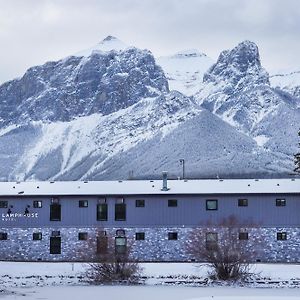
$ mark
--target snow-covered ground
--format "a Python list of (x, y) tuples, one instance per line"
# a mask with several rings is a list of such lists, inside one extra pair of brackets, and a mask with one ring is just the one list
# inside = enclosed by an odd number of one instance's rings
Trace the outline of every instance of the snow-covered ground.
[(227, 300), (231, 299), (236, 300), (240, 299), (244, 300), (300, 299), (300, 265), (268, 264), (258, 264), (253, 266), (252, 271), (257, 274), (248, 284), (225, 285), (220, 282), (212, 282), (207, 277), (207, 268), (204, 264), (199, 266), (189, 263), (152, 263), (142, 264), (145, 278), (145, 285), (139, 286), (90, 286), (84, 280), (83, 274), (88, 265), (77, 263), (32, 263), (0, 262), (0, 298), (11, 299), (70, 299), (75, 300), (85, 298), (91, 300), (99, 298), (113, 300), (123, 297), (133, 300), (163, 299), (170, 300), (203, 300), (208, 299)]

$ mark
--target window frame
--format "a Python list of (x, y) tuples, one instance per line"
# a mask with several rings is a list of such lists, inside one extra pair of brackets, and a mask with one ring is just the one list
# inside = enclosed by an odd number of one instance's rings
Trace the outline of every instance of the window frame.
[(88, 232), (78, 232), (78, 241), (87, 241), (88, 237)]
[[(127, 216), (126, 207), (126, 203), (115, 203), (115, 221), (126, 221), (126, 214)], [(123, 208), (122, 212), (122, 214), (120, 209), (117, 209), (117, 207)]]
[(277, 198), (275, 204), (276, 202), (276, 207), (285, 207), (286, 205), (286, 199), (284, 198)]
[(88, 200), (79, 200), (78, 203), (78, 207), (81, 208), (88, 208)]
[(146, 207), (145, 206), (145, 200), (143, 199), (136, 199), (135, 202), (135, 207), (140, 208)]
[(176, 199), (168, 199), (168, 207), (178, 207), (178, 200)]
[(238, 207), (248, 207), (248, 199), (244, 198), (240, 198), (239, 200), (238, 198)]
[(144, 241), (145, 239), (145, 232), (136, 232), (135, 235), (135, 240), (138, 241)]
[(277, 232), (276, 237), (277, 241), (286, 241), (287, 239), (287, 232)]
[(32, 240), (35, 241), (42, 240), (43, 234), (42, 236), (42, 232), (33, 232), (32, 236)]
[(238, 238), (238, 239), (242, 241), (246, 241), (249, 240), (249, 233), (245, 231), (241, 231), (240, 233), (239, 231)]
[(178, 232), (168, 232), (168, 240), (178, 240)]
[[(207, 199), (206, 202), (206, 210), (209, 211), (214, 211), (218, 210), (218, 199)], [(208, 203), (210, 202), (214, 202), (216, 203), (215, 208), (209, 208)]]
[(42, 208), (43, 207), (42, 200), (33, 200), (33, 208)]
[(0, 200), (0, 209), (3, 208), (4, 209), (8, 208), (8, 201), (6, 200)]
[(0, 239), (1, 241), (8, 240), (8, 233), (6, 232), (0, 232)]

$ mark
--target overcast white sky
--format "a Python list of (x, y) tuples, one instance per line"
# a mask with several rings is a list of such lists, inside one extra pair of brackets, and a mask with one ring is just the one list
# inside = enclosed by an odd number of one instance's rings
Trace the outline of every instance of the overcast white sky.
[(89, 47), (100, 41), (108, 35), (114, 35), (128, 44), (150, 49), (156, 56), (167, 55), (181, 50), (195, 48), (216, 60), (221, 50), (233, 47), (242, 40), (248, 39), (257, 43), (260, 49), (263, 65), (271, 72), (281, 69), (300, 69), (300, 0), (294, 0), (0, 0), (0, 38), (1, 44), (0, 67), (0, 83), (22, 75), (28, 67), (64, 57)]

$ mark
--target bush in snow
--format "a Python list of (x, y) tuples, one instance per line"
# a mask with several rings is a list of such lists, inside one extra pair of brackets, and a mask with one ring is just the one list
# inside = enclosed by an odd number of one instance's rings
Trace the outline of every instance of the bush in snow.
[[(189, 253), (196, 261), (207, 262), (211, 270), (209, 275), (212, 279), (227, 280), (238, 280), (245, 279), (251, 275), (250, 270), (250, 263), (256, 261), (257, 257), (262, 248), (263, 242), (259, 228), (253, 225), (247, 224), (241, 224), (235, 216), (231, 216), (216, 224), (210, 223), (200, 227), (195, 228), (192, 232), (187, 246), (187, 250)], [(250, 231), (255, 233), (255, 244), (249, 247), (248, 234), (249, 227), (251, 227)]]

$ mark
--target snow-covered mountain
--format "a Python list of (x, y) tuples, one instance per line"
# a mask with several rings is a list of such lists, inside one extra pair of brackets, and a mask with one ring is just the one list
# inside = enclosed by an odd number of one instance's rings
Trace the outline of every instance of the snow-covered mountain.
[(208, 69), (214, 62), (212, 59), (197, 50), (187, 50), (175, 54), (170, 56), (160, 57), (157, 59), (157, 63), (162, 67), (167, 77), (169, 84), (171, 90), (176, 90), (188, 96), (192, 96), (199, 90), (199, 86), (202, 81), (204, 74)]
[[(110, 36), (94, 47), (61, 60), (30, 68), (21, 78), (10, 81), (0, 86), (0, 180), (79, 180), (142, 178), (158, 178), (163, 170), (168, 170), (173, 177), (180, 176), (179, 158), (186, 158), (187, 176), (200, 177), (224, 177), (279, 176), (290, 174), (293, 169), (293, 155), (297, 145), (297, 132), (300, 116), (296, 98), (280, 89), (270, 86), (269, 75), (261, 66), (257, 45), (247, 41), (230, 50), (222, 52), (217, 62), (207, 70), (212, 61), (206, 56), (197, 52), (183, 52), (172, 57), (155, 59), (150, 51), (129, 47), (115, 38)], [(182, 94), (197, 91), (192, 97)], [(171, 91), (175, 85), (181, 91)]]
[[(300, 99), (300, 69), (299, 71), (285, 72), (280, 73), (270, 76), (270, 80), (271, 84), (273, 87), (286, 92), (299, 99)], [(300, 100), (299, 101), (299, 106), (300, 104)]]

